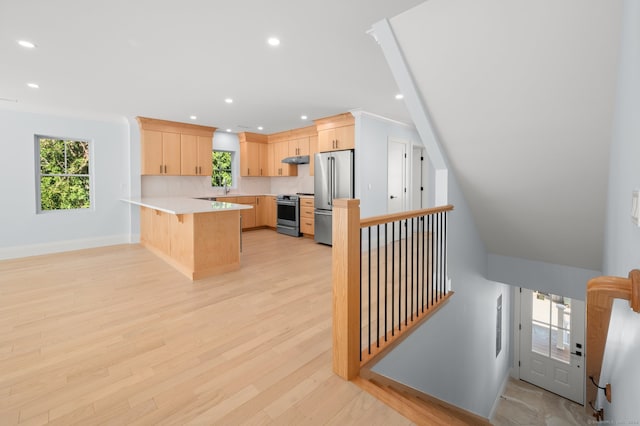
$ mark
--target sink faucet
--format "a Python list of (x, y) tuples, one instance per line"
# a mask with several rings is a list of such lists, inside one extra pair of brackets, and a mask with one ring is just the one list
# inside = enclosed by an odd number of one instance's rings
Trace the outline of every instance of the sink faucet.
[(223, 179), (223, 186), (224, 194), (227, 195), (230, 191), (232, 189), (228, 186), (227, 179)]

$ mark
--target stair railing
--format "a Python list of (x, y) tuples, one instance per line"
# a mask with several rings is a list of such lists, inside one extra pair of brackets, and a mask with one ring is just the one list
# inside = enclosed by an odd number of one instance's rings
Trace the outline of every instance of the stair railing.
[[(587, 398), (586, 410), (594, 410), (594, 415), (602, 416), (602, 411), (595, 411), (594, 406), (600, 381), (602, 364), (609, 327), (612, 308), (614, 299), (628, 300), (633, 311), (640, 313), (640, 269), (629, 272), (628, 278), (607, 276), (597, 277), (590, 280), (587, 285), (587, 366), (586, 370)], [(607, 399), (611, 399), (611, 389), (608, 385), (602, 387), (608, 390)]]
[(450, 205), (429, 209), (417, 210), (369, 218), (360, 220), (359, 199), (340, 199), (333, 202), (333, 246), (332, 260), (333, 302), (333, 371), (347, 380), (357, 377), (361, 367), (386, 351), (406, 336), (410, 331), (440, 308), (452, 295), (447, 282), (447, 234), (448, 212), (454, 208)]

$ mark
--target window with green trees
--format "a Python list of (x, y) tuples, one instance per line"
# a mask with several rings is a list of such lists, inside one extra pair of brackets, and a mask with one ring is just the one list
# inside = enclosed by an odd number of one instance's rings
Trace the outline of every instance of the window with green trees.
[(213, 187), (223, 187), (226, 181), (227, 186), (232, 186), (233, 181), (232, 176), (232, 152), (226, 151), (212, 151), (212, 157), (213, 169), (211, 182)]
[(90, 208), (91, 204), (90, 195), (90, 162), (89, 151), (90, 145), (88, 141), (66, 139), (41, 136), (36, 136), (36, 152), (39, 153), (37, 169), (37, 181), (39, 185), (38, 189), (40, 202), (39, 211), (78, 209)]

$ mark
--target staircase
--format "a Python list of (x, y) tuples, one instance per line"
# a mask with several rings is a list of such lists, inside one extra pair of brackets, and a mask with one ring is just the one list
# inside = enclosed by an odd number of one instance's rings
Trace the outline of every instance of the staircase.
[(373, 364), (446, 304), (453, 294), (446, 284), (447, 276), (447, 213), (454, 208), (450, 206), (411, 211), (364, 219), (360, 219), (359, 200), (354, 199), (334, 200), (333, 221), (333, 260), (332, 271), (333, 293), (333, 370), (339, 376), (350, 381), (419, 425), (449, 425), (490, 424), (488, 420), (401, 384), (371, 371)]

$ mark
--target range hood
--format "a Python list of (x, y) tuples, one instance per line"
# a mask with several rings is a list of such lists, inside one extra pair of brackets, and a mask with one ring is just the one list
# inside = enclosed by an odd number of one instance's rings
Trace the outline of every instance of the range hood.
[(309, 155), (302, 155), (300, 156), (293, 156), (284, 158), (281, 162), (283, 163), (292, 164), (308, 164), (309, 162)]

